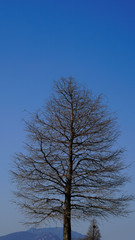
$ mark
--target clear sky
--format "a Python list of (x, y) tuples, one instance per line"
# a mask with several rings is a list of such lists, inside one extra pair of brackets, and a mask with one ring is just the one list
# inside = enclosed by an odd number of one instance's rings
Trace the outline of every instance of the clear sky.
[[(122, 133), (119, 141), (122, 146), (126, 147), (126, 160), (127, 164), (133, 163), (131, 167), (127, 172), (131, 177), (131, 183), (124, 189), (130, 193), (135, 193), (135, 0), (129, 0), (49, 0), (0, 0), (0, 164), (0, 236), (13, 232), (27, 229), (20, 222), (24, 220), (24, 216), (15, 206), (11, 204), (13, 187), (11, 183), (9, 173), (12, 163), (14, 153), (23, 150), (23, 143), (25, 138), (24, 127), (22, 119), (26, 117), (26, 111), (34, 111), (41, 107), (52, 92), (53, 81), (63, 77), (73, 76), (80, 84), (84, 84), (86, 88), (90, 89), (96, 94), (103, 93), (109, 106), (110, 110), (117, 113), (120, 129)], [(99, 221), (102, 239), (107, 240), (125, 240), (129, 239), (133, 240), (135, 235), (135, 213), (133, 213), (126, 218), (111, 218), (106, 221)], [(87, 233), (89, 222), (78, 222), (73, 224), (73, 229), (83, 233)], [(135, 211), (135, 202), (131, 206)]]

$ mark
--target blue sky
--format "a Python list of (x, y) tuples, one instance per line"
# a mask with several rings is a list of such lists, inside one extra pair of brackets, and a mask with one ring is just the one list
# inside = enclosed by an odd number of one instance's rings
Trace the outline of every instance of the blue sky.
[[(0, 235), (27, 229), (19, 222), (23, 221), (24, 217), (20, 211), (11, 203), (13, 187), (10, 180), (9, 171), (11, 167), (14, 153), (23, 149), (23, 144), (25, 137), (23, 121), (26, 115), (26, 111), (34, 111), (41, 107), (52, 92), (53, 81), (58, 79), (63, 76), (66, 77), (71, 76), (75, 77), (78, 82), (91, 90), (96, 94), (102, 93), (104, 95), (110, 110), (116, 112), (121, 131), (120, 144), (127, 149), (125, 156), (127, 164), (133, 163), (131, 168), (127, 171), (131, 178), (131, 183), (124, 189), (131, 193), (135, 193), (135, 123), (135, 25), (135, 2), (132, 0), (127, 1), (87, 0), (43, 0), (0, 0), (0, 109), (1, 113), (0, 122), (0, 144), (1, 148), (0, 155), (1, 166), (0, 171)], [(106, 221), (99, 221), (102, 236), (104, 240), (112, 240), (117, 239), (121, 240), (134, 239), (135, 233), (135, 214), (133, 213), (126, 218), (111, 218)], [(78, 222), (74, 224), (74, 229), (83, 233), (87, 233), (89, 222), (81, 223)], [(134, 202), (131, 207), (135, 210)]]

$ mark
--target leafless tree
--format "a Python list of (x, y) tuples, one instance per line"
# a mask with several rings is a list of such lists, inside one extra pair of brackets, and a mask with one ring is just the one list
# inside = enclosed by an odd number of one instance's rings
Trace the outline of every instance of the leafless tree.
[(67, 79), (63, 78), (55, 83), (55, 89), (54, 94), (43, 108), (32, 116), (26, 123), (27, 138), (25, 148), (23, 153), (18, 153), (15, 155), (14, 168), (12, 172), (13, 178), (17, 184), (16, 198), (19, 205), (25, 211), (33, 223), (39, 223), (45, 221), (46, 218), (64, 218), (63, 223), (64, 229), (63, 240), (71, 240), (71, 216), (76, 218), (88, 218), (92, 216), (101, 216), (105, 217), (111, 215), (122, 215), (128, 213), (127, 204), (131, 197), (120, 194), (120, 189), (127, 180), (122, 173), (123, 167), (122, 156), (123, 150), (119, 148), (116, 143), (119, 133), (117, 129), (117, 122), (114, 116), (107, 109), (101, 96), (94, 97), (91, 93), (78, 85), (75, 80), (71, 78)]
[(101, 236), (99, 228), (96, 220), (94, 218), (91, 222), (91, 223), (88, 230), (87, 235), (85, 239), (86, 240), (100, 240), (101, 238)]

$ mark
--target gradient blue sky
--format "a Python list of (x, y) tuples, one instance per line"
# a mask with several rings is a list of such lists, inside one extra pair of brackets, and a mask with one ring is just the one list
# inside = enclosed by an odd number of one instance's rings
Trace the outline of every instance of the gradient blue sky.
[[(14, 153), (23, 149), (23, 144), (25, 137), (24, 128), (22, 119), (26, 117), (26, 111), (34, 111), (41, 107), (52, 92), (53, 81), (63, 77), (73, 76), (81, 84), (92, 90), (94, 94), (103, 93), (111, 110), (117, 113), (118, 119), (122, 133), (120, 139), (120, 144), (126, 147), (126, 161), (128, 164), (133, 163), (128, 173), (131, 177), (131, 183), (124, 189), (130, 193), (135, 193), (135, 84), (135, 4), (134, 0), (109, 0), (71, 0), (11, 0), (0, 0), (0, 114), (0, 201), (0, 235), (6, 235), (4, 234), (27, 229), (19, 222), (24, 220), (24, 216), (16, 207), (11, 204), (12, 194), (13, 187), (11, 183), (9, 173), (12, 163), (12, 157)], [(106, 221), (99, 221), (101, 233), (104, 240), (121, 240), (134, 239), (135, 233), (135, 213), (132, 214), (126, 218), (111, 218)], [(89, 222), (78, 222), (74, 224), (73, 229), (83, 233), (87, 233)], [(134, 202), (131, 207), (135, 210)]]

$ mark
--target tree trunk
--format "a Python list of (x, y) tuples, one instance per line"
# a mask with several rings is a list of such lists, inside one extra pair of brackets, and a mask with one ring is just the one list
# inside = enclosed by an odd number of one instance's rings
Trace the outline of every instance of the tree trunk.
[(71, 144), (70, 142), (70, 146), (69, 150), (70, 148), (69, 164), (69, 168), (68, 170), (69, 174), (67, 182), (65, 189), (65, 198), (64, 215), (64, 223), (63, 236), (63, 240), (71, 240), (71, 190), (72, 174), (72, 151)]
[(63, 240), (71, 240), (71, 211), (70, 200), (70, 196), (69, 194), (65, 194), (65, 204), (64, 215), (64, 219), (63, 234)]
[(63, 240), (71, 240), (71, 192), (72, 176), (72, 154), (73, 156), (72, 152), (73, 136), (73, 110), (72, 93), (71, 95), (71, 120), (70, 133), (69, 150), (69, 158), (68, 175), (67, 182), (65, 190), (65, 198), (64, 215), (64, 223), (63, 236)]

